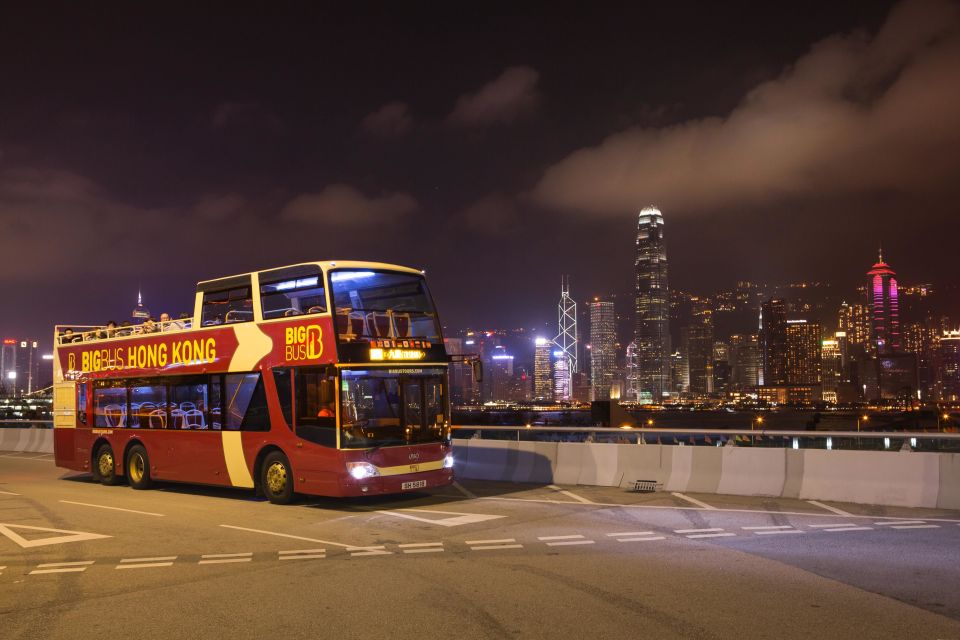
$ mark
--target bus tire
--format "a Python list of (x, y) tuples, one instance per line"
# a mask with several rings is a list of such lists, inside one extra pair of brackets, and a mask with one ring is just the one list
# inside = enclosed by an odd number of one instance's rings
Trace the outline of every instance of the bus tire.
[(273, 451), (266, 456), (261, 466), (260, 484), (264, 494), (272, 504), (289, 504), (294, 498), (293, 476), (289, 461), (283, 453), (278, 451)]
[(103, 444), (98, 448), (94, 461), (94, 477), (99, 479), (101, 484), (110, 486), (118, 484), (119, 478), (116, 473), (114, 454), (109, 444)]
[(149, 459), (145, 447), (139, 444), (130, 448), (127, 456), (126, 467), (126, 474), (129, 484), (133, 489), (140, 490), (149, 489), (152, 485), (152, 479), (150, 473)]

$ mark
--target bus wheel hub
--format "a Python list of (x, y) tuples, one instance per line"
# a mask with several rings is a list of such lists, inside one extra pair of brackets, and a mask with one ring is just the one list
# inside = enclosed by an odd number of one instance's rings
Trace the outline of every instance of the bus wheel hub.
[(287, 479), (287, 474), (284, 465), (278, 463), (274, 463), (267, 469), (267, 485), (271, 492), (275, 493), (279, 493), (283, 491), (286, 485)]

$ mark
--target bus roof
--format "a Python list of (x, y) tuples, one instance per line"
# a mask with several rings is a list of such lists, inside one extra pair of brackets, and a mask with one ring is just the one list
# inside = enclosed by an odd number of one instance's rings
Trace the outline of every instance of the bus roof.
[(421, 270), (396, 264), (365, 261), (345, 261), (335, 260), (329, 261), (305, 262), (244, 273), (204, 280), (197, 283), (197, 288), (208, 288), (212, 285), (222, 281), (228, 282), (235, 279), (266, 271), (272, 271), (303, 266), (318, 266), (325, 272), (332, 269), (341, 268), (347, 268), (380, 269), (419, 274), (425, 273)]

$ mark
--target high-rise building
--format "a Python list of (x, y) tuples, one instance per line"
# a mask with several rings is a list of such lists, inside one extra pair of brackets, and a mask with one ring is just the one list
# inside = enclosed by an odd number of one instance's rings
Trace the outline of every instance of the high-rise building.
[(936, 383), (937, 399), (942, 402), (960, 402), (960, 330), (945, 330), (940, 337), (937, 352), (937, 378)]
[(866, 305), (860, 304), (850, 304), (843, 302), (840, 308), (838, 320), (838, 331), (844, 332), (850, 346), (869, 350), (870, 340), (870, 314)]
[(669, 321), (670, 313), (667, 263), (663, 216), (656, 207), (646, 207), (639, 213), (636, 243), (635, 274), (636, 278), (636, 326), (635, 337), (639, 384), (639, 394), (649, 393), (654, 402), (661, 402), (665, 393), (669, 392), (671, 379), (670, 362), (671, 351)]
[(498, 346), (490, 358), (490, 400), (501, 402), (514, 400), (514, 356), (507, 353), (504, 347)]
[(534, 388), (533, 390), (534, 400), (545, 401), (553, 400), (552, 369), (552, 354), (554, 345), (551, 341), (545, 338), (539, 337), (535, 339), (534, 360)]
[(733, 334), (730, 338), (731, 386), (737, 390), (744, 391), (759, 386), (759, 373), (761, 366), (758, 335)]
[(562, 279), (561, 294), (561, 299), (558, 305), (558, 333), (554, 340), (554, 342), (564, 354), (567, 360), (567, 369), (571, 374), (579, 371), (577, 313), (577, 305), (570, 295), (569, 282), (569, 277), (565, 275)]
[(594, 300), (588, 304), (590, 315), (590, 353), (592, 382), (591, 400), (609, 400), (616, 362), (615, 344), (616, 340), (615, 313), (613, 302)]
[(770, 299), (761, 306), (759, 339), (762, 362), (762, 367), (760, 373), (760, 385), (788, 385), (786, 367), (787, 348), (786, 343), (786, 302), (782, 299)]
[(570, 367), (571, 363), (569, 356), (563, 349), (555, 349), (553, 352), (553, 399), (558, 402), (569, 402), (572, 398), (572, 383)]
[(0, 346), (0, 395), (19, 396), (32, 393), (41, 389), (40, 373), (41, 357), (37, 340), (27, 340), (21, 339), (5, 338)]
[(704, 395), (713, 392), (713, 348), (714, 342), (713, 315), (708, 300), (699, 299), (694, 301), (693, 319), (686, 332), (686, 352), (688, 365), (690, 392), (696, 395)]
[(868, 273), (870, 277), (869, 290), (869, 296), (871, 308), (872, 332), (872, 345), (876, 352), (883, 354), (895, 353), (900, 350), (900, 329), (898, 291), (895, 273), (889, 265), (885, 263), (881, 251), (878, 261)]
[(823, 400), (834, 403), (838, 402), (838, 395), (843, 373), (842, 343), (841, 338), (822, 339), (822, 372)]
[(822, 375), (822, 334), (820, 325), (800, 319), (786, 320), (786, 385), (815, 385), (821, 383)]

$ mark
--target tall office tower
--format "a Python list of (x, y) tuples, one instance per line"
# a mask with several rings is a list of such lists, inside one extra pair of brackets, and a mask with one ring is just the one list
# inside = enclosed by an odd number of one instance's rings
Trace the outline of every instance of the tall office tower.
[(514, 400), (514, 356), (507, 353), (504, 347), (498, 345), (490, 358), (490, 400), (504, 402)]
[(713, 392), (713, 351), (714, 337), (712, 311), (705, 302), (695, 304), (692, 323), (687, 329), (686, 336), (687, 341), (686, 348), (689, 373), (689, 389), (691, 393), (699, 395), (707, 394)]
[(549, 401), (553, 399), (552, 376), (551, 362), (554, 345), (549, 339), (539, 337), (535, 339), (534, 362), (534, 400), (543, 401)]
[(884, 262), (881, 251), (878, 261), (868, 273), (870, 277), (869, 292), (869, 298), (871, 307), (872, 331), (872, 345), (876, 352), (882, 354), (895, 353), (900, 350), (900, 331), (898, 291), (895, 273), (889, 265)]
[(131, 316), (134, 321), (140, 320), (141, 321), (151, 317), (150, 311), (143, 305), (141, 292), (138, 289), (137, 303), (136, 307), (131, 311)]
[(571, 374), (579, 372), (578, 353), (577, 306), (575, 301), (571, 297), (569, 291), (569, 276), (562, 276), (561, 299), (558, 305), (558, 333), (553, 341), (564, 354), (568, 361), (567, 369)]
[(787, 326), (786, 315), (786, 302), (782, 299), (771, 299), (761, 305), (759, 340), (762, 362), (760, 385), (770, 386), (788, 384), (786, 368), (786, 355), (787, 345), (786, 330)]
[(669, 325), (670, 309), (666, 249), (664, 235), (664, 221), (661, 212), (656, 207), (645, 207), (639, 214), (636, 244), (635, 272), (636, 278), (636, 323), (635, 336), (639, 381), (639, 393), (649, 394), (653, 402), (659, 403), (670, 389), (670, 360), (671, 350)]
[(639, 367), (636, 342), (632, 340), (626, 348), (625, 357), (625, 392), (624, 396), (626, 400), (630, 401), (647, 403), (652, 402), (648, 394), (643, 399), (640, 387)]
[(868, 351), (870, 342), (870, 315), (867, 306), (862, 304), (850, 304), (843, 302), (840, 307), (838, 321), (838, 330), (845, 333), (849, 345), (862, 348)]
[(36, 340), (19, 340), (11, 338), (5, 338), (0, 346), (0, 395), (19, 396), (32, 393), (40, 389), (40, 372), (41, 354)]
[(572, 398), (572, 383), (570, 367), (570, 359), (567, 353), (560, 349), (553, 350), (553, 399), (558, 402), (569, 402)]
[(591, 370), (592, 375), (591, 400), (609, 400), (616, 362), (615, 344), (616, 340), (615, 311), (613, 302), (595, 300), (588, 304), (590, 316)]
[(841, 344), (842, 336), (822, 340), (822, 372), (823, 400), (834, 403), (838, 402), (838, 394), (843, 375), (843, 361)]
[(731, 385), (736, 389), (742, 391), (756, 387), (759, 383), (759, 373), (761, 362), (758, 339), (757, 335), (734, 334), (730, 338)]
[(960, 402), (960, 330), (945, 330), (940, 337), (937, 352), (937, 374), (936, 387), (938, 400), (944, 402)]
[(803, 320), (786, 320), (786, 385), (812, 385), (821, 383), (822, 375), (822, 333), (820, 325)]

